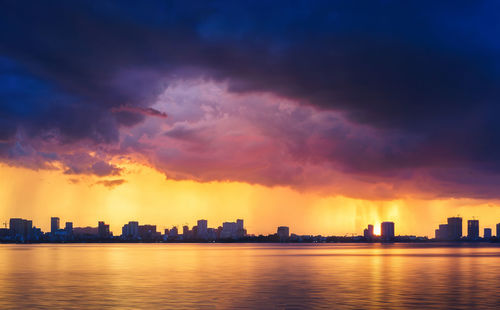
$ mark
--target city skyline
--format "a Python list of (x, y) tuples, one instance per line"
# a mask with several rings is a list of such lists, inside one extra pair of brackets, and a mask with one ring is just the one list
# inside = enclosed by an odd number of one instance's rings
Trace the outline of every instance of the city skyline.
[[(64, 229), (59, 217), (50, 217), (50, 231), (44, 231), (35, 225), (32, 220), (20, 218), (11, 218), (7, 229), (7, 222), (3, 222), (5, 227), (0, 229), (0, 238), (7, 238), (2, 241), (16, 241), (16, 235), (20, 235), (21, 241), (50, 241), (54, 242), (67, 241), (75, 241), (72, 236), (80, 236), (78, 240), (85, 241), (82, 236), (86, 235), (87, 240), (114, 238), (119, 236), (121, 241), (139, 241), (147, 236), (146, 240), (168, 241), (184, 241), (241, 240), (245, 237), (253, 237), (262, 236), (266, 234), (249, 233), (244, 225), (244, 219), (238, 219), (233, 222), (223, 222), (219, 227), (209, 227), (207, 219), (199, 219), (193, 227), (186, 223), (181, 226), (174, 225), (164, 229), (155, 224), (141, 224), (137, 221), (129, 221), (123, 225), (119, 234), (115, 234), (110, 229), (110, 225), (102, 221), (98, 221), (97, 227), (89, 226), (75, 227), (72, 221), (64, 221)], [(275, 233), (276, 237), (275, 241), (288, 241), (289, 236), (302, 236), (335, 237), (352, 237), (352, 241), (381, 242), (393, 241), (395, 237), (403, 237), (411, 239), (402, 239), (408, 241), (416, 241), (410, 238), (426, 238), (419, 241), (432, 240), (449, 242), (453, 241), (488, 241), (492, 238), (500, 236), (500, 223), (496, 224), (494, 228), (488, 227), (481, 227), (483, 234), (480, 233), (480, 224), (478, 219), (469, 219), (465, 223), (461, 217), (456, 216), (447, 218), (447, 224), (440, 224), (435, 230), (434, 236), (421, 236), (414, 234), (405, 235), (396, 233), (396, 222), (385, 221), (377, 225), (369, 224), (362, 232), (342, 235), (306, 234), (296, 234), (287, 226), (278, 226)], [(34, 235), (38, 235), (33, 239), (27, 238)], [(497, 232), (493, 236), (493, 231)]]
[[(97, 217), (114, 224), (132, 218), (148, 222), (158, 219), (178, 224), (200, 215), (214, 222), (243, 216), (255, 231), (266, 233), (283, 224), (293, 223), (298, 232), (338, 234), (361, 231), (367, 222), (398, 221), (406, 232), (432, 236), (440, 219), (452, 214), (485, 219), (500, 217), (500, 149), (495, 142), (500, 139), (500, 126), (495, 117), (498, 108), (498, 63), (495, 3), (471, 3), (458, 5), (453, 12), (436, 3), (421, 5), (390, 2), (360, 4), (323, 1), (290, 5), (279, 2), (217, 3), (147, 2), (136, 10), (76, 1), (75, 5), (32, 3), (29, 7), (12, 1), (0, 13), (2, 27), (0, 55), (0, 218), (30, 216), (39, 221), (47, 214), (58, 214), (90, 224)], [(291, 10), (282, 14), (281, 5)]]
[(342, 0), (152, 0), (144, 1), (128, 0), (0, 0), (0, 288), (0, 309), (164, 309), (423, 309), (497, 309), (500, 304), (497, 286), (500, 275), (500, 84), (500, 1)]

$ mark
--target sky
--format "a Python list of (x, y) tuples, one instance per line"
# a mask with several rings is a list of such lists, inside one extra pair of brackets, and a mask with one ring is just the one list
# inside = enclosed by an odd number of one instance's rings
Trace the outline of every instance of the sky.
[(96, 225), (97, 220), (106, 220), (116, 235), (124, 223), (133, 220), (155, 224), (161, 229), (206, 218), (213, 227), (243, 217), (249, 234), (274, 233), (277, 225), (288, 225), (296, 234), (359, 234), (366, 225), (395, 220), (397, 234), (429, 235), (450, 216), (477, 217), (483, 227), (492, 227), (500, 221), (500, 125), (498, 121), (500, 92), (500, 4), (496, 1), (166, 1), (57, 1), (24, 3), (6, 0), (0, 2), (0, 217), (4, 223), (11, 217), (31, 218), (41, 229), (48, 229), (51, 215), (79, 226)]

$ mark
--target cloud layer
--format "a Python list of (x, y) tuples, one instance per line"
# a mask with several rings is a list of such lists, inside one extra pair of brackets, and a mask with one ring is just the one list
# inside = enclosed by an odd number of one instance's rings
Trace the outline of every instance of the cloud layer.
[(116, 156), (131, 156), (149, 163), (174, 178), (188, 178), (202, 181), (227, 180), (273, 185), (289, 185), (300, 189), (328, 186), (332, 191), (357, 196), (371, 192), (380, 197), (415, 192), (441, 196), (498, 197), (495, 188), (500, 182), (500, 124), (497, 120), (500, 76), (499, 3), (491, 1), (431, 3), (413, 1), (354, 2), (346, 1), (262, 1), (243, 2), (152, 1), (147, 3), (75, 2), (55, 1), (50, 3), (33, 3), (28, 7), (16, 2), (3, 2), (0, 13), (0, 73), (0, 156), (4, 162), (36, 168), (61, 168), (68, 174), (120, 175), (121, 171), (109, 161)]

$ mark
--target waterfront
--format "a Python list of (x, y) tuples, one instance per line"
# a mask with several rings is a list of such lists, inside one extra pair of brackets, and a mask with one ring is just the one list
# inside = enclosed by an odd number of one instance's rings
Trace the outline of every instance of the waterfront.
[(500, 296), (496, 294), (500, 268), (500, 247), (489, 244), (459, 246), (455, 245), (446, 246), (433, 244), (71, 244), (7, 245), (0, 245), (0, 308), (155, 308), (224, 309), (247, 308), (259, 309), (290, 308), (392, 308), (408, 307), (429, 308), (474, 308), (495, 307), (500, 305)]

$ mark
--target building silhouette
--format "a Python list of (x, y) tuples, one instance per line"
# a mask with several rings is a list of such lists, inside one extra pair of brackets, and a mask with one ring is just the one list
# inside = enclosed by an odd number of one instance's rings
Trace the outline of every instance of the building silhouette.
[(395, 227), (394, 222), (384, 222), (382, 223), (381, 224), (381, 239), (384, 241), (391, 241), (394, 239), (395, 233)]
[(104, 221), (99, 221), (98, 224), (98, 237), (101, 238), (108, 238), (111, 236), (109, 226), (107, 223), (106, 225)]
[(123, 239), (131, 240), (135, 240), (139, 238), (139, 223), (136, 221), (129, 221), (129, 223), (124, 225), (122, 228), (122, 235), (121, 235)]
[(176, 226), (174, 226), (173, 228), (172, 226), (172, 230), (171, 228), (168, 234), (168, 238), (170, 239), (174, 239), (173, 240), (177, 239), (178, 235), (178, 230)]
[(208, 225), (207, 220), (202, 219), (197, 221), (197, 238), (201, 240), (207, 240), (208, 238)]
[(451, 217), (447, 219), (447, 224), (440, 224), (438, 229), (435, 230), (435, 239), (442, 241), (459, 241), (462, 237), (462, 217)]
[(289, 231), (289, 227), (285, 226), (279, 226), (277, 229), (277, 235), (280, 242), (284, 242), (288, 241), (290, 236)]
[(71, 222), (66, 222), (65, 225), (65, 230), (69, 235), (73, 234), (73, 223)]
[(468, 239), (474, 240), (478, 240), (479, 238), (479, 220), (468, 220), (468, 236), (467, 234)]
[(484, 228), (484, 232), (483, 237), (485, 240), (490, 240), (492, 236), (492, 232), (491, 228)]
[(462, 235), (462, 218), (460, 217), (451, 217), (447, 219), (448, 230), (448, 234), (447, 239), (451, 241), (456, 241), (461, 239)]
[(23, 242), (30, 241), (31, 239), (32, 227), (32, 222), (33, 221), (19, 218), (11, 218), (9, 222), (9, 227), (11, 236), (14, 238), (14, 241)]
[(51, 217), (51, 234), (56, 234), (56, 233), (60, 228), (60, 221), (59, 217)]
[(222, 226), (222, 230), (220, 232), (220, 238), (223, 239), (232, 239), (236, 240), (245, 237), (246, 233), (246, 231), (244, 228), (244, 224), (242, 219), (238, 219), (236, 222), (224, 222)]
[(363, 234), (364, 238), (368, 239), (369, 240), (373, 238), (374, 236), (374, 226), (370, 224), (369, 224), (367, 228), (365, 230), (364, 228)]
[(156, 225), (151, 225), (145, 224), (147, 225), (140, 225), (138, 226), (138, 230), (139, 238), (142, 240), (154, 240), (160, 237), (162, 233), (157, 232), (156, 229)]
[(499, 239), (500, 239), (500, 223), (496, 224), (496, 238)]
[(450, 232), (449, 225), (447, 224), (440, 224), (438, 229), (435, 232), (435, 237), (437, 240), (444, 241), (449, 241), (450, 239)]

